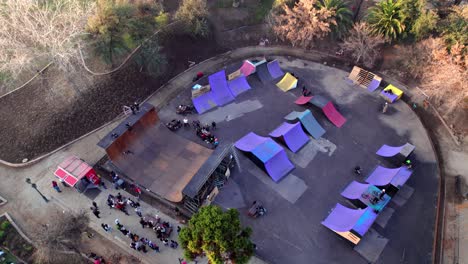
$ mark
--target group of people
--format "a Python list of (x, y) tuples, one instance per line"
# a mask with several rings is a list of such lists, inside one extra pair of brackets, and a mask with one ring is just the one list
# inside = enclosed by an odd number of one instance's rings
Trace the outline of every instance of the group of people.
[[(140, 236), (134, 233), (133, 233), (126, 228), (120, 223), (119, 219), (115, 219), (116, 229), (120, 231), (122, 234), (131, 239), (130, 247), (138, 251), (142, 251), (143, 253), (147, 253), (148, 251), (147, 247), (155, 251), (156, 252), (160, 252), (160, 250), (156, 243), (155, 243), (148, 239), (144, 237), (140, 237)], [(104, 225), (107, 226), (106, 224), (103, 224), (103, 228), (107, 231), (104, 227)]]
[(123, 197), (120, 192), (115, 196), (109, 193), (107, 200), (107, 205), (108, 205), (110, 209), (114, 208), (119, 210), (123, 212), (127, 215), (129, 215), (128, 211), (126, 206), (128, 205), (135, 209), (136, 214), (141, 217), (142, 213), (140, 204), (138, 201), (134, 201), (130, 198)]
[(156, 218), (152, 219), (148, 219), (148, 221), (146, 217), (140, 217), (140, 221), (139, 223), (141, 224), (142, 228), (149, 228), (153, 229), (156, 233), (157, 234), (157, 238), (161, 240), (162, 241), (170, 236), (172, 232), (173, 228), (171, 224), (169, 222), (165, 221), (161, 222), (160, 218), (156, 214)]
[(216, 122), (212, 121), (211, 126), (207, 124), (202, 125), (199, 121), (195, 120), (194, 122), (193, 120), (193, 126), (195, 129), (196, 133), (201, 139), (210, 144), (214, 144), (213, 145), (215, 148), (219, 143), (218, 139), (210, 132), (211, 129), (211, 131), (216, 129)]

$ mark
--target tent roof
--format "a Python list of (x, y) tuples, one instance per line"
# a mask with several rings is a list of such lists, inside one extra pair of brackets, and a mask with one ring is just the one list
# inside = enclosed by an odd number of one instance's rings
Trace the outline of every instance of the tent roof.
[(54, 174), (59, 178), (64, 180), (68, 185), (73, 186), (87, 174), (92, 167), (82, 160), (75, 156), (71, 156), (66, 159), (61, 163), (59, 165), (57, 169)]

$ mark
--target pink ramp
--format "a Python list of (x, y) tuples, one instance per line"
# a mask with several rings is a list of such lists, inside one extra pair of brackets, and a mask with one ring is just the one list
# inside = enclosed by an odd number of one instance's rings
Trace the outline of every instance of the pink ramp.
[(249, 61), (247, 60), (246, 59), (240, 68), (241, 73), (246, 77), (254, 73), (255, 71), (255, 65), (254, 65)]
[(295, 104), (300, 105), (304, 105), (308, 103), (309, 103), (309, 101), (314, 97), (312, 96), (309, 97), (305, 96), (300, 96), (295, 102)]
[(346, 119), (337, 111), (332, 102), (328, 102), (330, 103), (327, 103), (323, 109), (322, 109), (325, 115), (335, 126), (339, 127), (343, 126), (346, 121)]
[(225, 70), (223, 70), (209, 76), (208, 79), (211, 88), (212, 96), (217, 105), (220, 106), (226, 105), (234, 100), (234, 96), (230, 92), (226, 78)]
[(242, 151), (249, 152), (253, 151), (256, 147), (262, 144), (268, 140), (270, 138), (264, 137), (262, 137), (252, 132), (250, 132), (235, 143), (235, 147)]
[(309, 139), (303, 130), (300, 121), (294, 124), (290, 124), (285, 122), (269, 134), (271, 137), (275, 137), (281, 139), (288, 147), (292, 152), (296, 152), (309, 141)]

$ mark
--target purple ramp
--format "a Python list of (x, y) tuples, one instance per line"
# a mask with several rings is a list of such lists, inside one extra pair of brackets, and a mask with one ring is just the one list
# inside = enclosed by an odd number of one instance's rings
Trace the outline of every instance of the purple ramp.
[(385, 98), (391, 103), (395, 102), (398, 99), (398, 95), (397, 95), (393, 93), (391, 93), (391, 94), (384, 90), (381, 90), (383, 91), (379, 94)]
[(247, 81), (246, 77), (242, 75), (235, 79), (228, 82), (228, 86), (231, 93), (236, 97), (240, 94), (246, 91), (251, 89), (251, 87)]
[(354, 200), (355, 199), (360, 199), (362, 194), (368, 189), (369, 185), (370, 184), (365, 184), (357, 182), (358, 181), (354, 181), (350, 183), (341, 193), (342, 196), (348, 199)]
[(222, 106), (234, 100), (234, 96), (230, 92), (226, 78), (226, 75), (224, 70), (223, 70), (209, 76), (208, 79), (211, 89), (213, 96), (213, 98), (217, 104), (217, 105)]
[(192, 100), (193, 104), (199, 114), (201, 114), (217, 106), (217, 105), (212, 96), (212, 92), (211, 91), (194, 98), (192, 98)]
[(269, 134), (271, 137), (282, 138), (287, 146), (291, 151), (296, 152), (309, 141), (309, 139), (302, 129), (300, 121), (294, 124), (290, 124), (285, 122)]
[(279, 181), (287, 175), (290, 171), (294, 169), (294, 165), (292, 164), (288, 158), (283, 148), (280, 152), (279, 152), (265, 163), (265, 168), (268, 173), (275, 183)]
[(380, 166), (379, 166), (367, 177), (366, 182), (376, 186), (384, 186), (390, 183), (395, 176), (397, 175), (401, 168), (387, 168)]
[(256, 148), (260, 145), (270, 139), (266, 137), (262, 137), (252, 132), (250, 132), (235, 143), (235, 147), (242, 151), (249, 152), (253, 151)]
[(361, 209), (365, 211), (354, 226), (353, 230), (357, 232), (359, 235), (364, 236), (365, 234), (369, 229), (375, 221), (377, 217), (377, 215), (371, 207), (367, 207), (366, 209)]
[(271, 76), (275, 79), (284, 75), (284, 73), (281, 69), (279, 64), (277, 60), (275, 60), (273, 61), (268, 63), (267, 66), (269, 72)]
[(352, 230), (353, 228), (361, 217), (367, 210), (353, 209), (349, 208), (337, 203), (335, 207), (332, 211), (324, 221), (322, 221), (322, 224), (332, 230), (338, 232), (346, 232)]
[(404, 144), (406, 145), (401, 146), (397, 146), (395, 147), (387, 145), (384, 144), (384, 145), (380, 147), (380, 149), (375, 153), (378, 155), (384, 157), (392, 157), (398, 154), (402, 153), (405, 157), (409, 156), (409, 155), (415, 148), (414, 146), (408, 143)]
[(390, 183), (394, 186), (398, 188), (402, 188), (400, 187), (403, 186), (410, 177), (412, 175), (413, 171), (403, 166), (399, 171), (396, 176), (392, 179)]
[(372, 92), (376, 90), (379, 86), (380, 85), (380, 81), (375, 79), (373, 79), (369, 85), (367, 89), (368, 89), (368, 91)]

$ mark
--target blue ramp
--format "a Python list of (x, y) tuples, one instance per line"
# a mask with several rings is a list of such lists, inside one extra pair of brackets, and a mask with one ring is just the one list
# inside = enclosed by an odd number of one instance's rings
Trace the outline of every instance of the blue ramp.
[(312, 114), (310, 110), (306, 110), (302, 112), (293, 111), (284, 118), (289, 121), (293, 121), (299, 120), (304, 128), (310, 135), (316, 139), (318, 139), (324, 135), (326, 131), (325, 130), (318, 122)]

